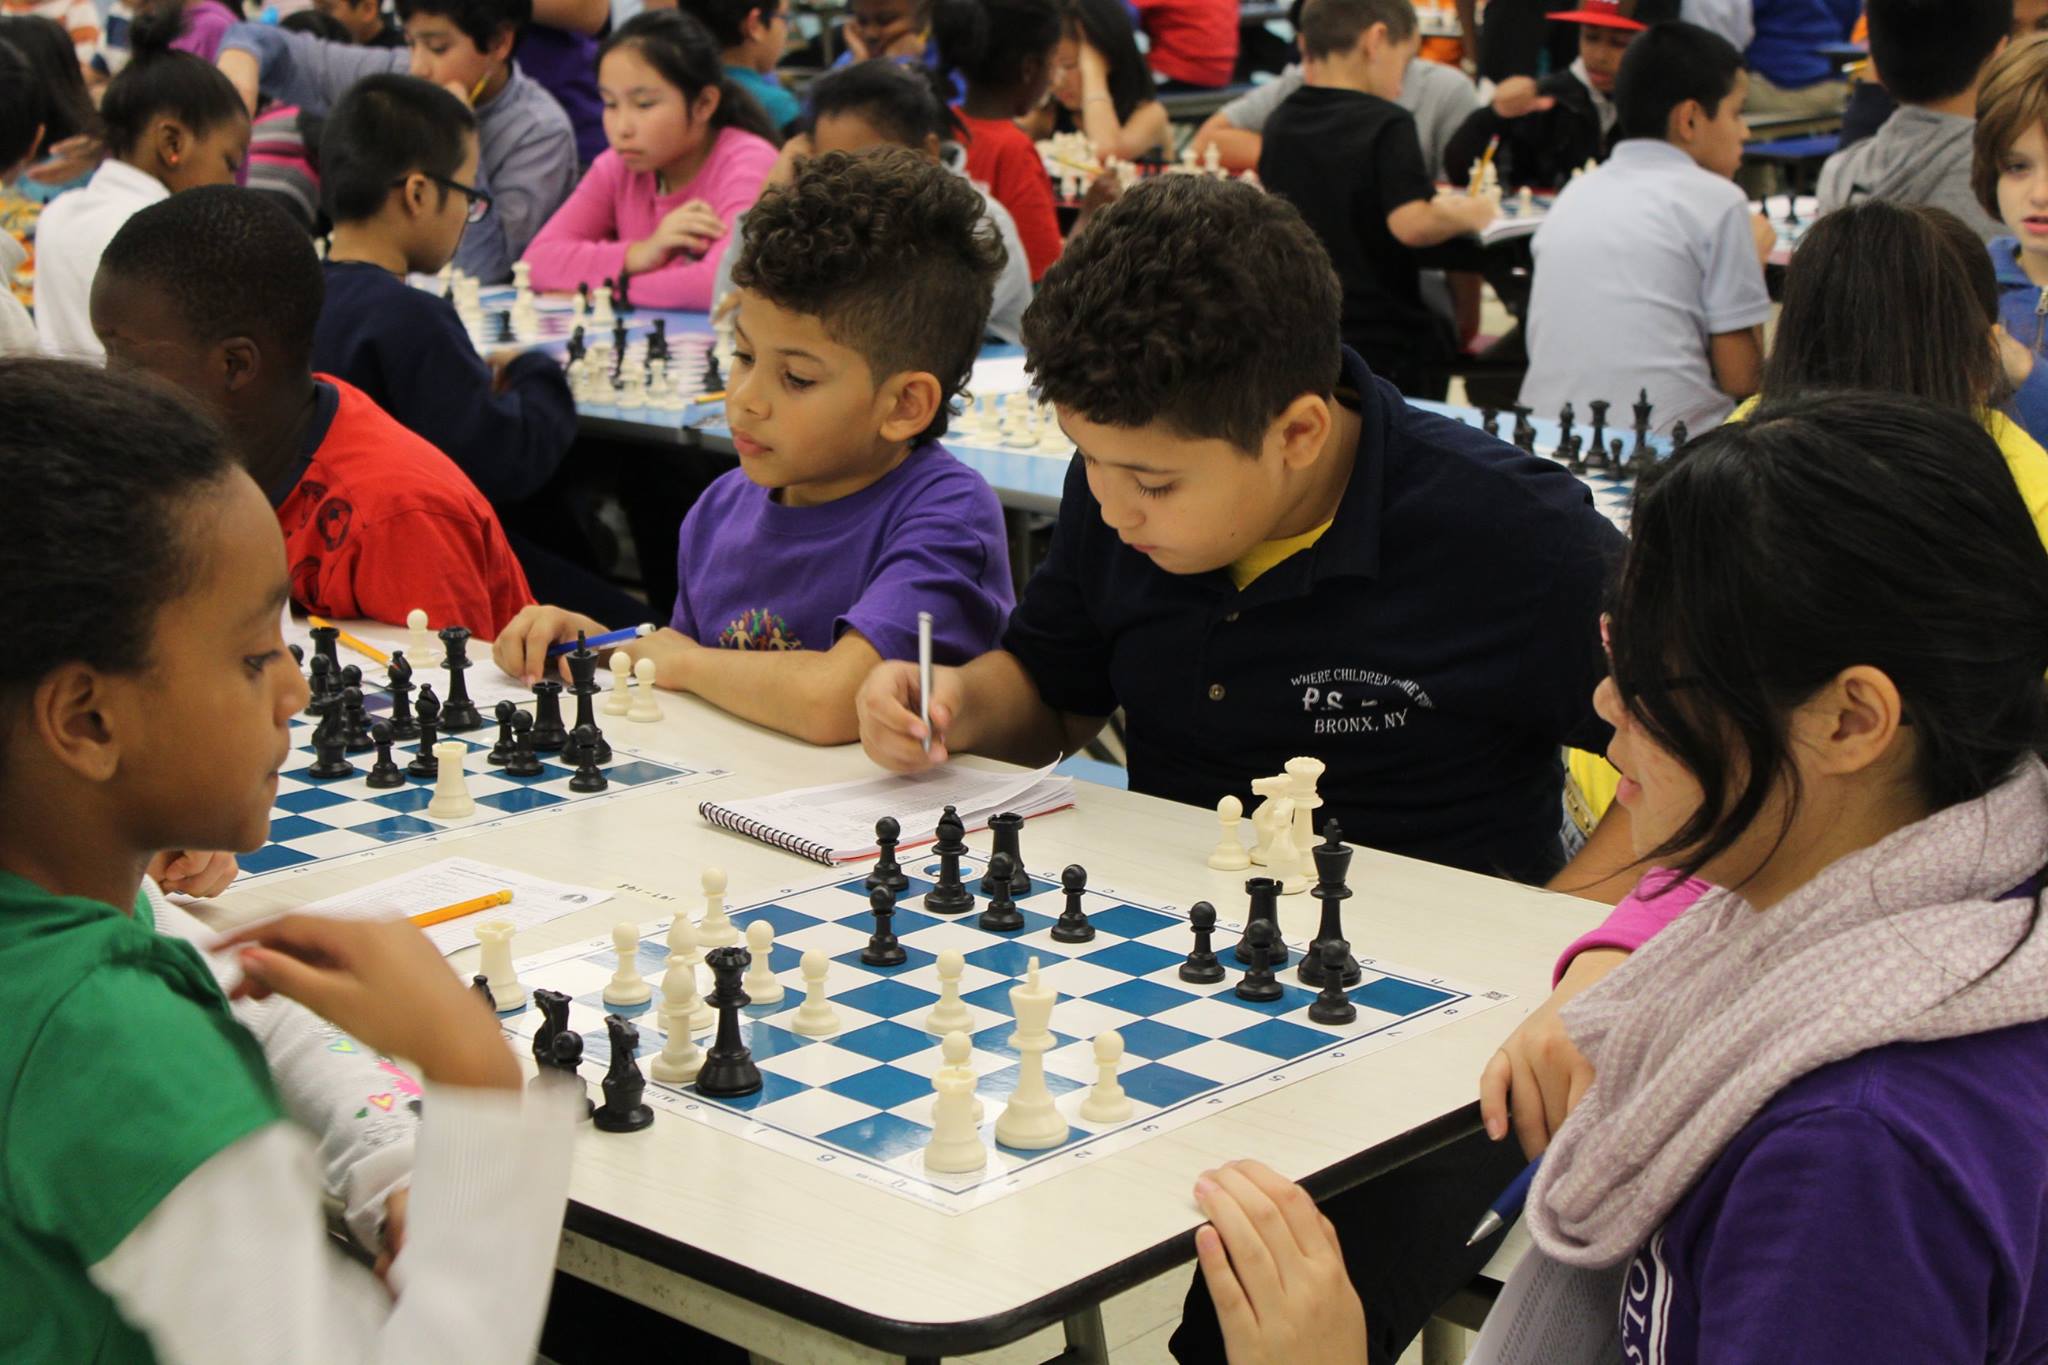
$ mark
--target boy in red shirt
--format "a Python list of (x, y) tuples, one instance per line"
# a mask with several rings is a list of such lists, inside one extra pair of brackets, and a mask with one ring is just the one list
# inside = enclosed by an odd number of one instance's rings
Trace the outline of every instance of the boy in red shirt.
[(220, 417), (248, 470), (270, 498), (285, 536), (294, 601), (310, 613), (404, 624), (411, 609), (425, 609), (433, 629), (455, 624), (492, 638), (533, 596), (488, 501), (450, 460), (343, 381), (311, 372), (308, 358), (323, 293), (320, 266), (308, 239), (284, 211), (251, 190), (223, 186), (173, 197), (132, 217), (108, 247), (92, 289), (91, 318), (113, 368), (146, 371), (191, 393)]

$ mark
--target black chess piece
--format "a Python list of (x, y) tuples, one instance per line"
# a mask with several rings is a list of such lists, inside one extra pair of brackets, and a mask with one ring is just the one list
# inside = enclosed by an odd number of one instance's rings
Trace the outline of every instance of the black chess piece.
[(614, 349), (619, 362), (622, 366), (628, 349), (629, 334), (626, 322), (621, 318), (615, 317), (612, 337)]
[(535, 751), (531, 739), (533, 718), (521, 710), (513, 717), (514, 745), (504, 769), (507, 775), (517, 777), (539, 777), (545, 772), (545, 766)]
[(574, 748), (587, 738), (579, 732), (588, 729), (588, 738), (594, 747), (594, 760), (599, 764), (611, 761), (612, 752), (596, 721), (593, 700), (600, 690), (596, 678), (599, 656), (584, 643), (584, 632), (578, 631), (578, 648), (566, 656), (572, 680), (568, 690), (576, 698), (576, 715), (571, 735), (575, 743), (564, 755), (566, 761), (580, 763), (581, 756)]
[(1671, 431), (1671, 449), (1674, 454), (1689, 442), (1690, 436), (1688, 426), (1682, 419), (1673, 424)]
[(345, 751), (351, 754), (368, 752), (376, 745), (368, 727), (360, 684), (343, 688), (341, 714), (343, 725), (343, 739)]
[(1276, 976), (1272, 955), (1279, 942), (1276, 924), (1266, 920), (1255, 920), (1247, 926), (1243, 943), (1250, 946), (1252, 960), (1246, 972), (1233, 988), (1239, 998), (1254, 1002), (1270, 1002), (1283, 998), (1285, 989)]
[(305, 661), (305, 654), (301, 646), (295, 643), (287, 643), (287, 650), (294, 662), (295, 666), (304, 667)]
[(508, 700), (501, 700), (494, 709), (494, 715), (498, 723), (499, 729), (496, 741), (486, 756), (486, 762), (493, 766), (505, 766), (510, 759), (513, 749), (513, 719), (519, 712), (518, 707)]
[(629, 293), (630, 274), (622, 270), (618, 278), (614, 291), (614, 312), (620, 314), (630, 314), (634, 308)]
[(471, 663), (466, 651), (472, 632), (458, 624), (441, 628), (437, 634), (447, 648), (444, 665), (449, 675), (449, 693), (442, 707), (440, 724), (443, 733), (454, 734), (480, 728), (484, 721), (468, 695), (465, 675)]
[(497, 1011), (494, 993), (491, 988), (487, 974), (478, 973), (472, 977), (472, 989), (484, 1002), (494, 1015)]
[(1257, 877), (1246, 880), (1245, 888), (1249, 901), (1246, 932), (1233, 952), (1239, 962), (1249, 965), (1252, 961), (1252, 950), (1249, 944), (1250, 928), (1261, 922), (1270, 924), (1274, 930), (1271, 946), (1272, 967), (1276, 970), (1287, 965), (1289, 953), (1279, 936), (1277, 899), (1281, 891), (1281, 883), (1273, 878)]
[(1639, 390), (1639, 398), (1632, 406), (1634, 421), (1634, 443), (1631, 453), (1631, 462), (1640, 460), (1649, 448), (1653, 406), (1648, 399), (1646, 388)]
[(309, 631), (314, 647), (314, 657), (327, 659), (330, 670), (338, 672), (341, 666), (338, 656), (338, 640), (340, 632), (338, 626), (310, 626)]
[(413, 668), (403, 652), (394, 650), (387, 668), (387, 687), (391, 700), (391, 712), (388, 721), (395, 739), (410, 739), (418, 736), (418, 726), (413, 716), (411, 695), (415, 689), (412, 683)]
[(1178, 970), (1179, 979), (1196, 984), (1215, 984), (1225, 980), (1226, 972), (1211, 945), (1217, 916), (1212, 904), (1204, 901), (1195, 903), (1190, 909), (1189, 920), (1195, 939), (1194, 947)]
[(717, 1032), (695, 1083), (702, 1095), (717, 1097), (739, 1097), (762, 1089), (762, 1076), (741, 1036), (738, 1011), (750, 1001), (742, 986), (741, 975), (751, 962), (751, 955), (744, 947), (728, 946), (710, 950), (704, 959), (714, 975), (714, 988), (708, 1003), (718, 1010)]
[(560, 704), (563, 685), (558, 679), (542, 678), (533, 685), (536, 702), (531, 740), (535, 753), (558, 753), (565, 747), (568, 741), (568, 734), (563, 722)]
[(588, 317), (592, 311), (591, 304), (591, 286), (587, 280), (579, 283), (577, 290), (579, 317)]
[(579, 323), (573, 329), (565, 348), (567, 361), (573, 363), (584, 358), (587, 353), (587, 346), (583, 328)]
[(998, 852), (992, 856), (989, 863), (989, 879), (997, 887), (990, 895), (987, 906), (977, 921), (979, 927), (992, 932), (1003, 933), (1017, 932), (1025, 926), (1025, 918), (1016, 905), (1009, 889), (1013, 866), (1008, 854)]
[(1634, 462), (1624, 465), (1624, 441), (1618, 436), (1610, 439), (1608, 451), (1610, 469), (1619, 477), (1626, 477), (1634, 472)]
[(495, 327), (495, 339), (498, 344), (510, 345), (517, 339), (510, 310), (497, 310), (493, 316)]
[(876, 822), (875, 829), (878, 857), (874, 867), (864, 883), (868, 890), (882, 888), (899, 897), (909, 890), (909, 880), (897, 860), (896, 851), (900, 837), (900, 824), (895, 818), (884, 816)]
[(594, 1106), (588, 1097), (587, 1084), (579, 1072), (584, 1050), (584, 1042), (580, 1033), (565, 1027), (554, 1036), (550, 1044), (551, 1062), (550, 1069), (561, 1084), (572, 1085), (581, 1102), (581, 1119), (591, 1119), (594, 1112)]
[(598, 766), (597, 743), (593, 727), (579, 724), (573, 733), (573, 748), (576, 754), (576, 768), (568, 784), (569, 790), (580, 793), (592, 793), (605, 790), (610, 782)]
[(1492, 407), (1482, 407), (1481, 412), (1483, 430), (1491, 437), (1498, 437), (1499, 410)]
[(1516, 405), (1511, 410), (1515, 418), (1511, 443), (1526, 453), (1535, 454), (1535, 429), (1529, 420), (1532, 410), (1524, 406)]
[(959, 864), (960, 857), (967, 852), (964, 842), (964, 826), (953, 806), (948, 805), (936, 825), (937, 839), (932, 851), (940, 858), (941, 868), (933, 890), (924, 897), (923, 905), (926, 910), (943, 915), (957, 915), (972, 910), (975, 901), (962, 880)]
[(339, 708), (328, 712), (315, 728), (311, 741), (316, 760), (306, 769), (308, 776), (322, 781), (352, 776), (357, 769), (345, 758), (344, 723)]
[(433, 751), (439, 736), (441, 706), (430, 685), (421, 685), (416, 711), (419, 733), (415, 757), (405, 770), (412, 776), (424, 779), (432, 779), (438, 776), (438, 760)]
[(1356, 968), (1347, 940), (1337, 938), (1324, 941), (1309, 955), (1319, 957), (1321, 990), (1310, 1006), (1307, 1014), (1312, 1022), (1330, 1025), (1349, 1024), (1357, 1018), (1357, 1008), (1345, 993), (1347, 983), (1344, 974), (1346, 963)]
[(316, 653), (308, 665), (309, 687), (309, 697), (304, 714), (319, 716), (325, 716), (338, 703), (338, 689), (335, 685), (333, 665), (326, 657)]
[(876, 966), (895, 966), (907, 961), (907, 953), (898, 940), (892, 926), (896, 906), (894, 894), (885, 888), (878, 887), (870, 891), (870, 905), (875, 927), (868, 943), (861, 951), (860, 958), (864, 964)]
[(554, 1066), (552, 1044), (555, 1037), (566, 1030), (569, 1011), (573, 999), (567, 993), (539, 987), (532, 994), (532, 1001), (541, 1014), (541, 1020), (534, 1035), (531, 1046), (531, 1054), (537, 1067), (544, 1069)]
[[(1325, 823), (1324, 840), (1310, 851), (1317, 867), (1318, 880), (1310, 893), (1321, 905), (1320, 923), (1316, 936), (1303, 956), (1297, 972), (1298, 978), (1305, 986), (1321, 986), (1324, 967), (1321, 951), (1323, 944), (1344, 939), (1341, 918), (1342, 902), (1352, 896), (1346, 879), (1354, 851), (1343, 840), (1338, 821), (1331, 819)], [(1340, 987), (1358, 984), (1362, 974), (1359, 964), (1349, 956), (1348, 947), (1342, 965)]]
[(981, 894), (991, 896), (996, 893), (993, 853), (1006, 854), (1010, 861), (1009, 896), (1014, 899), (1031, 895), (1031, 880), (1025, 868), (1021, 853), (1021, 832), (1024, 817), (1013, 812), (1004, 812), (990, 817), (988, 824), (992, 837), (992, 856), (980, 885)]
[(1607, 450), (1605, 430), (1608, 412), (1611, 406), (1609, 400), (1594, 400), (1589, 403), (1592, 421), (1592, 429), (1587, 448), (1591, 453), (1588, 464), (1597, 467), (1605, 466)]
[(1576, 417), (1574, 405), (1567, 401), (1559, 412), (1558, 422), (1560, 430), (1560, 444), (1571, 441), (1575, 431)]
[(1077, 864), (1071, 864), (1062, 871), (1061, 882), (1065, 897), (1065, 907), (1049, 934), (1055, 941), (1065, 943), (1079, 943), (1094, 940), (1096, 931), (1086, 914), (1082, 903), (1087, 881), (1086, 869)]
[(389, 789), (404, 786), (404, 775), (392, 757), (393, 731), (388, 722), (378, 721), (371, 730), (377, 756), (366, 779), (366, 786), (373, 789)]
[(628, 1019), (618, 1014), (606, 1013), (610, 1057), (607, 1071), (601, 1083), (605, 1100), (593, 1113), (594, 1126), (600, 1131), (616, 1133), (638, 1131), (653, 1124), (653, 1111), (644, 1102), (646, 1081), (637, 1061), (639, 1034), (637, 1027)]
[(671, 351), (666, 332), (667, 321), (666, 317), (655, 317), (652, 322), (652, 330), (646, 345), (646, 356), (651, 361), (666, 359), (670, 357)]

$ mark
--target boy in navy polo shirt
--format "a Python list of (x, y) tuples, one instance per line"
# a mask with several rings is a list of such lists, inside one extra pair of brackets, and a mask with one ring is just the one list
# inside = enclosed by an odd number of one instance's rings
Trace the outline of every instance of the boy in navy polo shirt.
[(1126, 714), (1132, 789), (1208, 807), (1300, 754), (1325, 760), (1324, 813), (1362, 844), (1535, 883), (1559, 873), (1560, 745), (1604, 748), (1607, 732), (1590, 705), (1603, 666), (1597, 626), (1603, 582), (1622, 540), (1570, 474), (1460, 424), (1413, 409), (1339, 342), (1339, 287), (1328, 257), (1295, 209), (1248, 186), (1177, 175), (1144, 182), (1096, 219), (1049, 274), (1024, 322), (1030, 367), (1080, 453), (1072, 465), (1048, 555), (1014, 613), (1001, 650), (934, 675), (931, 753), (922, 750), (915, 668), (887, 664), (868, 679), (859, 701), (863, 742), (877, 763), (910, 772), (967, 750), (1038, 765), (1080, 748), (1120, 706)]

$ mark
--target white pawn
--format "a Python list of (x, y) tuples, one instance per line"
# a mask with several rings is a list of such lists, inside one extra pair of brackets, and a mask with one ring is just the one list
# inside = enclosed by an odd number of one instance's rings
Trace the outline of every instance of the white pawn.
[(936, 966), (941, 988), (940, 999), (924, 1020), (923, 1027), (926, 1032), (941, 1036), (972, 1027), (973, 1018), (970, 1010), (961, 998), (961, 981), (964, 970), (964, 956), (959, 950), (947, 949), (938, 954)]
[(632, 673), (632, 659), (623, 651), (616, 651), (611, 655), (610, 664), (613, 685), (602, 706), (603, 714), (615, 716), (627, 716), (633, 708), (629, 690)]
[(476, 814), (476, 803), (467, 790), (464, 760), (469, 746), (461, 740), (448, 740), (435, 743), (434, 752), (438, 765), (435, 792), (424, 812), (430, 820), (449, 821), (462, 819)]
[[(943, 1068), (934, 1075), (936, 1098), (933, 1109), (933, 1131), (923, 1154), (927, 1169), (942, 1173), (969, 1173), (983, 1169), (987, 1165), (988, 1151), (981, 1139), (974, 1109), (973, 1079), (969, 1076), (964, 1078), (951, 1069)], [(955, 1037), (966, 1043), (965, 1034), (949, 1035), (948, 1043)]]
[(702, 997), (698, 990), (695, 967), (671, 960), (671, 964), (663, 976), (661, 984), (662, 999), (661, 1012), (664, 1029), (669, 1031), (669, 1017), (672, 1012), (679, 1015), (684, 1032), (700, 1032), (714, 1027), (718, 1014)]
[(721, 868), (712, 867), (706, 869), (701, 876), (700, 885), (706, 900), (706, 908), (697, 925), (698, 942), (707, 947), (720, 947), (732, 945), (739, 941), (739, 932), (726, 913), (724, 899), (728, 878)]
[(1267, 855), (1268, 876), (1281, 883), (1281, 895), (1293, 895), (1306, 891), (1310, 883), (1304, 871), (1305, 859), (1296, 841), (1294, 825), (1294, 803), (1291, 797), (1279, 797), (1272, 803), (1273, 815), (1272, 821), (1273, 837)]
[(670, 955), (670, 961), (694, 968), (702, 960), (696, 928), (687, 915), (678, 913), (672, 919), (666, 940)]
[[(670, 995), (666, 977), (664, 983), (664, 1002), (660, 1012), (661, 1023), (666, 1036), (662, 1050), (649, 1064), (648, 1073), (657, 1082), (674, 1085), (687, 1084), (695, 1079), (704, 1061), (704, 1054), (692, 1035), (695, 1025), (690, 1007), (682, 1003), (679, 995)], [(672, 968), (670, 974), (687, 978), (690, 991), (694, 996), (694, 977), (688, 969)]]
[(429, 619), (427, 613), (422, 609), (415, 608), (407, 614), (408, 644), (408, 660), (417, 670), (439, 666), (440, 658), (433, 653), (439, 640), (428, 629)]
[(1524, 186), (1519, 192), (1517, 204), (1517, 208), (1519, 216), (1532, 216), (1535, 210), (1535, 201), (1532, 187)]
[(592, 291), (592, 307), (590, 321), (593, 326), (609, 328), (615, 320), (612, 298), (614, 293), (610, 286), (600, 285)]
[(747, 926), (745, 936), (751, 961), (742, 983), (752, 1005), (778, 1004), (784, 996), (784, 987), (774, 974), (771, 963), (774, 934), (773, 926), (765, 920), (757, 920)]
[(1251, 858), (1242, 843), (1239, 832), (1239, 824), (1242, 817), (1242, 802), (1234, 795), (1226, 795), (1217, 803), (1216, 816), (1221, 831), (1218, 842), (1207, 860), (1207, 865), (1213, 869), (1231, 871), (1247, 869)]
[(662, 710), (655, 696), (655, 677), (658, 670), (653, 658), (643, 657), (634, 664), (633, 673), (636, 684), (631, 708), (627, 715), (627, 720), (635, 722), (648, 722), (659, 721), (662, 717)]
[(804, 952), (801, 961), (801, 970), (805, 983), (806, 997), (791, 1020), (789, 1027), (800, 1036), (822, 1037), (837, 1033), (841, 1026), (840, 1020), (826, 993), (825, 983), (829, 968), (829, 960), (823, 952), (814, 949)]
[[(964, 1078), (972, 1085), (978, 1083), (970, 1064), (972, 1045), (971, 1038), (963, 1031), (946, 1034), (941, 1046), (943, 1068)], [(973, 1100), (972, 1109), (974, 1119), (977, 1124), (983, 1121), (985, 1114), (983, 1102), (977, 1095)]]
[(638, 940), (638, 926), (629, 920), (615, 924), (612, 935), (617, 957), (615, 973), (602, 992), (603, 1002), (608, 1005), (633, 1006), (645, 1004), (651, 998), (652, 990), (637, 968)]
[(511, 922), (499, 918), (476, 925), (474, 931), (482, 950), (481, 962), (482, 974), (486, 976), (496, 1010), (503, 1012), (519, 1008), (524, 1003), (525, 993), (514, 966), (511, 947), (515, 930)]
[(1115, 1029), (1098, 1034), (1094, 1041), (1094, 1055), (1098, 1070), (1097, 1081), (1080, 1107), (1080, 1117), (1087, 1122), (1103, 1124), (1120, 1123), (1132, 1117), (1135, 1108), (1116, 1077), (1124, 1049), (1123, 1039)]

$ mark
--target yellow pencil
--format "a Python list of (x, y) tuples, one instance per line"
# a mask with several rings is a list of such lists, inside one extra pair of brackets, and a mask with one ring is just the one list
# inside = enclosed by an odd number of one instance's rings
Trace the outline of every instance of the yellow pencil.
[(410, 917), (410, 922), (418, 927), (425, 928), (487, 909), (507, 904), (514, 898), (511, 890), (500, 890), (490, 894)]
[[(337, 628), (337, 641), (379, 663), (388, 665), (391, 659), (387, 653), (348, 633)], [(333, 628), (331, 622), (320, 617), (309, 615), (307, 619), (311, 626), (327, 628)]]
[(700, 404), (724, 400), (727, 396), (727, 391), (722, 390), (699, 395), (691, 401), (696, 404)]
[(1481, 161), (1482, 174), (1494, 159), (1500, 144), (1500, 135), (1495, 135), (1490, 140)]

